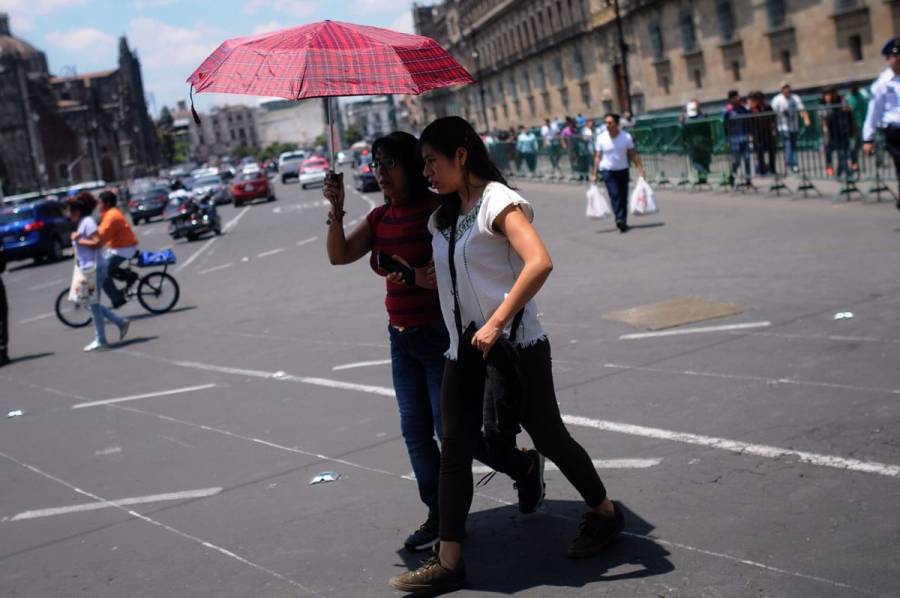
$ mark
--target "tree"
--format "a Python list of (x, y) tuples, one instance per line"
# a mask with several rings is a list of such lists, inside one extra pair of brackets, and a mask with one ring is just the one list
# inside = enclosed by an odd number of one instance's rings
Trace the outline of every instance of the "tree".
[(167, 106), (163, 106), (160, 112), (160, 116), (158, 121), (159, 125), (165, 129), (170, 129), (173, 124), (173, 118), (169, 109)]
[(161, 150), (162, 157), (165, 165), (171, 165), (174, 163), (175, 155), (175, 142), (170, 132), (159, 125), (156, 130)]
[(344, 139), (347, 144), (351, 145), (363, 139), (363, 133), (356, 125), (350, 125), (345, 128), (344, 133)]
[(298, 145), (292, 143), (274, 142), (269, 145), (257, 153), (257, 159), (261, 162), (278, 157), (278, 155), (284, 152), (296, 150)]
[(324, 134), (320, 134), (314, 139), (313, 144), (316, 148), (321, 147), (325, 147), (327, 144), (327, 140)]

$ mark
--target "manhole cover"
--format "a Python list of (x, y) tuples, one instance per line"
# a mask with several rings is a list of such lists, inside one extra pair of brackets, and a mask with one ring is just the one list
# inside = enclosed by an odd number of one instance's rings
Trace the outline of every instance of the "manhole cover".
[(682, 298), (669, 300), (657, 303), (609, 312), (602, 315), (604, 319), (623, 322), (633, 326), (650, 330), (660, 330), (721, 317), (743, 313), (748, 308), (739, 305), (707, 300), (698, 298)]

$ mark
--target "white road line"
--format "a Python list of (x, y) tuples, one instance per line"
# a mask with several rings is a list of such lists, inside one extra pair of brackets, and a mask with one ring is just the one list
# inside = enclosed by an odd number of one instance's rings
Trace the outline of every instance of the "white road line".
[(45, 289), (64, 284), (66, 281), (66, 279), (57, 279), (52, 281), (33, 286), (28, 289), (30, 291), (36, 291)]
[(107, 502), (96, 502), (26, 511), (13, 516), (9, 521), (15, 521), (40, 518), (101, 509), (117, 506), (141, 504), (197, 498), (204, 498), (218, 494), (224, 489), (221, 487), (209, 488), (127, 498), (111, 500)]
[(766, 321), (755, 322), (715, 326), (711, 326), (679, 329), (640, 333), (625, 334), (619, 337), (620, 340), (630, 340), (690, 334), (716, 332), (750, 329), (770, 326), (772, 322)]
[[(900, 344), (900, 339), (887, 339), (875, 337), (839, 335), (819, 335), (769, 332), (753, 332), (744, 334), (748, 336), (754, 336), (804, 340), (824, 340), (848, 342), (863, 342), (892, 344)], [(741, 333), (731, 333), (735, 335)]]
[(312, 238), (305, 239), (297, 242), (297, 246), (302, 246), (313, 242), (317, 240), (319, 238), (317, 237), (310, 237)]
[(149, 393), (110, 399), (79, 403), (72, 405), (71, 409), (79, 409), (101, 405), (105, 405), (156, 397), (168, 396), (204, 390), (215, 387), (214, 383), (202, 385)]
[[(626, 434), (703, 446), (717, 449), (775, 459), (786, 457), (797, 457), (801, 463), (900, 478), (900, 466), (795, 450), (746, 442), (609, 421), (597, 420), (579, 416), (563, 414), (563, 421), (570, 424)], [(225, 367), (194, 362), (173, 360), (140, 352), (122, 349), (115, 354), (124, 354), (182, 367), (268, 379), (290, 381), (325, 386), (394, 397), (393, 388), (355, 384), (325, 379), (294, 376), (283, 372), (271, 372)]]
[(50, 312), (22, 320), (18, 323), (25, 324), (56, 316), (55, 315), (55, 312)]
[(900, 478), (900, 466), (814, 453), (721, 438), (636, 425), (563, 414), (562, 418), (566, 424), (650, 438), (672, 441), (718, 449), (741, 454), (747, 454), (774, 459), (789, 457), (795, 457), (801, 462), (821, 466), (881, 475), (891, 477)]
[(808, 386), (887, 394), (900, 394), (900, 389), (869, 387), (808, 380), (802, 380), (791, 378), (767, 378), (762, 376), (708, 372), (688, 370), (678, 370), (645, 366), (633, 366), (607, 363), (602, 367), (624, 370), (683, 375), (701, 377), (762, 382), (768, 384), (782, 384)]
[(93, 493), (83, 490), (64, 480), (43, 471), (33, 466), (18, 460), (0, 451), (0, 456), (33, 472), (68, 488), (74, 492), (123, 511), (133, 517), (182, 537), (221, 554), (288, 584), (306, 593), (324, 598), (324, 595), (311, 589), (288, 577), (268, 568), (248, 560), (231, 551), (190, 534), (135, 511), (116, 504)]
[(261, 253), (256, 256), (257, 259), (263, 258), (274, 255), (286, 251), (286, 248), (279, 248)]
[(106, 456), (120, 453), (122, 452), (122, 448), (118, 446), (112, 446), (104, 449), (101, 449), (94, 452), (94, 456)]
[[(592, 460), (595, 469), (616, 469), (647, 468), (652, 467), (660, 464), (661, 459), (613, 459), (609, 460), (599, 459)], [(472, 469), (473, 474), (485, 474), (494, 470), (490, 467), (482, 465), (474, 465)], [(558, 466), (548, 460), (545, 464), (545, 471), (559, 471)]]
[(209, 268), (198, 271), (198, 275), (202, 275), (232, 267), (235, 264), (231, 263), (227, 263), (222, 265)]
[(335, 371), (351, 369), (363, 367), (376, 366), (390, 364), (392, 360), (388, 359), (389, 360), (380, 360), (359, 362), (340, 365), (332, 367), (332, 370)]
[[(211, 239), (210, 239), (202, 246), (189, 258), (174, 270), (175, 273), (179, 272), (188, 266), (205, 252), (214, 242), (220, 238), (219, 236), (215, 236)], [(242, 217), (250, 211), (250, 207), (244, 207), (238, 215), (236, 216), (223, 227), (223, 233), (230, 231), (238, 222)]]

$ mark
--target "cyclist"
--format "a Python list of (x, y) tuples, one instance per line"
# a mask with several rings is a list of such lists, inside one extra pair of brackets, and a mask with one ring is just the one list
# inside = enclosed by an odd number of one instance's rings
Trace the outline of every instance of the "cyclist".
[[(100, 204), (99, 212), (101, 218), (98, 229), (100, 240), (105, 249), (101, 266), (105, 271), (103, 278), (103, 289), (109, 298), (114, 309), (126, 304), (126, 293), (138, 279), (138, 275), (129, 269), (120, 267), (134, 256), (138, 248), (138, 240), (131, 226), (117, 207), (117, 197), (112, 191), (104, 191), (99, 194)], [(113, 279), (126, 282), (126, 287), (124, 292), (117, 287)]]

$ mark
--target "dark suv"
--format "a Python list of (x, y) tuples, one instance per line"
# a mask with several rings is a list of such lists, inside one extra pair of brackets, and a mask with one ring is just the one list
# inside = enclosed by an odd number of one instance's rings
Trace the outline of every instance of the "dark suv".
[(63, 249), (69, 245), (70, 233), (75, 230), (75, 226), (64, 213), (62, 204), (54, 200), (41, 200), (26, 204), (0, 208), (0, 240), (3, 244), (7, 260), (11, 261), (32, 258), (36, 261), (57, 261), (63, 257)]

